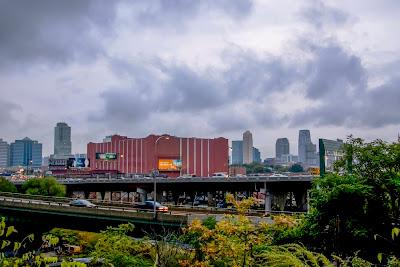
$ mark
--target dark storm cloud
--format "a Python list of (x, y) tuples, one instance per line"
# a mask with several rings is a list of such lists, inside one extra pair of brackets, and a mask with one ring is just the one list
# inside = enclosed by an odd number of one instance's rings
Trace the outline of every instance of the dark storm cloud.
[[(28, 1), (1, 0), (0, 5), (0, 67), (28, 63), (63, 64), (75, 61), (90, 61), (100, 54), (106, 53), (103, 44), (103, 40), (113, 34), (114, 21), (116, 17), (116, 8), (121, 1), (93, 0), (79, 0), (57, 1), (48, 0)], [(248, 0), (197, 1), (193, 0), (156, 0), (152, 1), (123, 1), (123, 7), (133, 10), (136, 15), (134, 19), (139, 28), (148, 25), (154, 25), (173, 24), (181, 27), (187, 19), (191, 19), (198, 13), (216, 10), (235, 19), (241, 18), (249, 14), (252, 8), (252, 2)]]
[(400, 123), (400, 80), (399, 75), (393, 77), (382, 85), (377, 88), (368, 88), (367, 84), (368, 72), (363, 66), (360, 58), (347, 52), (339, 45), (335, 43), (330, 43), (325, 46), (317, 46), (312, 49), (314, 57), (307, 65), (306, 87), (306, 97), (316, 103), (305, 110), (294, 115), (291, 121), (291, 126), (300, 126), (306, 124), (339, 126), (354, 127), (364, 127), (375, 128), (387, 125)]
[[(272, 93), (285, 91), (295, 80), (298, 74), (296, 69), (272, 56), (260, 58), (248, 52), (236, 53), (224, 53), (224, 58), (230, 65), (225, 69), (208, 69), (204, 71), (198, 71), (185, 64), (168, 64), (157, 60), (153, 62), (117, 60), (112, 60), (111, 69), (128, 85), (124, 87), (107, 89), (102, 95), (105, 107), (103, 111), (90, 119), (111, 123), (122, 123), (127, 120), (138, 123), (157, 113), (161, 114), (166, 112), (179, 113), (186, 115), (204, 113), (208, 120), (221, 110), (230, 117), (235, 109), (229, 110), (229, 107), (234, 107), (244, 101), (260, 103)], [(256, 124), (265, 120), (264, 116), (254, 116), (254, 120), (247, 119), (248, 123)], [(209, 124), (222, 130), (222, 124), (216, 119)], [(260, 114), (265, 110), (259, 110)]]
[(374, 128), (392, 124), (400, 124), (400, 74), (383, 85), (373, 89), (373, 90), (367, 92), (365, 101), (363, 106), (359, 109), (360, 122), (359, 124), (360, 126), (367, 125)]
[(99, 32), (108, 33), (112, 30), (110, 27), (115, 17), (115, 8), (117, 1), (92, 1), (88, 0), (82, 1), (78, 0), (60, 1), (45, 0), (31, 1), (22, 1), (2, 0), (0, 4), (0, 66), (5, 64), (36, 63), (64, 63), (76, 60), (89, 60), (95, 57), (97, 54), (102, 53), (102, 47), (96, 36)]
[(307, 97), (313, 99), (343, 95), (354, 94), (358, 93), (366, 88), (366, 84), (367, 78), (365, 69), (362, 65), (359, 57), (350, 54), (343, 50), (341, 46), (335, 43), (329, 43), (328, 45), (322, 46), (310, 45), (310, 51), (313, 57), (313, 59), (306, 65), (306, 79), (308, 80)]

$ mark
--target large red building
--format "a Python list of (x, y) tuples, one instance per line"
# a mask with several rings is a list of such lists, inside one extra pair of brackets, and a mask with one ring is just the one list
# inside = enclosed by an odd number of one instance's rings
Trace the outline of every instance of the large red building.
[(224, 138), (206, 139), (193, 137), (189, 138), (178, 137), (166, 135), (150, 135), (144, 138), (129, 138), (124, 136), (114, 135), (106, 139), (101, 143), (89, 143), (87, 146), (87, 156), (90, 163), (90, 167), (92, 171), (116, 171), (127, 174), (149, 174), (152, 170), (157, 169), (162, 173), (166, 174), (171, 177), (188, 174), (205, 177), (217, 172), (228, 172), (228, 167), (229, 153), (228, 140)]

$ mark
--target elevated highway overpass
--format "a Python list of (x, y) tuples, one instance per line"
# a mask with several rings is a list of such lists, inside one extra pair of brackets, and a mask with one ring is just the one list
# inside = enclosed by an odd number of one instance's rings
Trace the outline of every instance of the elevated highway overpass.
[[(265, 204), (267, 212), (274, 209), (285, 210), (286, 198), (291, 197), (295, 200), (296, 210), (304, 212), (307, 208), (307, 190), (311, 188), (311, 183), (315, 176), (311, 175), (295, 175), (291, 176), (277, 175), (271, 175), (269, 176), (222, 177), (202, 177), (180, 178), (163, 178), (159, 177), (155, 178), (148, 177), (130, 178), (125, 177), (111, 178), (98, 177), (96, 178), (68, 178), (58, 179), (59, 183), (66, 185), (68, 196), (78, 196), (86, 198), (93, 198), (112, 201), (125, 199), (130, 202), (135, 201), (144, 201), (153, 194), (154, 182), (157, 184), (157, 199), (163, 202), (171, 202), (175, 204), (186, 201), (193, 204), (200, 198), (207, 199), (208, 205), (215, 206), (217, 202), (223, 199), (227, 192), (233, 193), (234, 195), (247, 197), (252, 196), (259, 198), (266, 199)], [(23, 181), (13, 181), (17, 187), (22, 185)]]

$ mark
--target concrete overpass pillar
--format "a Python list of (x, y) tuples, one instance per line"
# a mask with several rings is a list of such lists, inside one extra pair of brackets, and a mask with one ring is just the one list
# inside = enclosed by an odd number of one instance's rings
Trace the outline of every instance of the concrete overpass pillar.
[(282, 211), (284, 210), (287, 197), (288, 193), (286, 192), (278, 192), (274, 194), (274, 200), (276, 201), (276, 205), (279, 210)]
[(299, 209), (299, 211), (307, 211), (308, 209), (308, 190), (306, 190), (299, 192), (295, 192), (294, 194), (296, 202), (297, 209)]
[(213, 198), (214, 198), (214, 194), (211, 192), (207, 192), (208, 206), (215, 207), (215, 202)]
[(101, 201), (104, 201), (105, 197), (105, 191), (101, 191), (100, 193)]
[(264, 184), (264, 188), (265, 200), (264, 198), (265, 204), (265, 214), (267, 214), (271, 212), (272, 210), (272, 196), (273, 196), (271, 191), (267, 188), (266, 183), (265, 181)]
[(143, 202), (147, 200), (147, 191), (141, 188), (137, 188), (137, 191), (136, 191), (139, 195), (140, 202)]

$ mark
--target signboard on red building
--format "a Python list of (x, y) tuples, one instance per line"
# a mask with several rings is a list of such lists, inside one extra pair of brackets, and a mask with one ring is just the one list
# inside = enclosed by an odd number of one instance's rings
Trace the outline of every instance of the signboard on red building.
[(178, 159), (159, 159), (158, 162), (158, 170), (163, 171), (178, 171), (181, 169), (182, 165), (182, 161)]
[(96, 153), (96, 159), (105, 160), (116, 160), (117, 158), (117, 154), (115, 153)]

